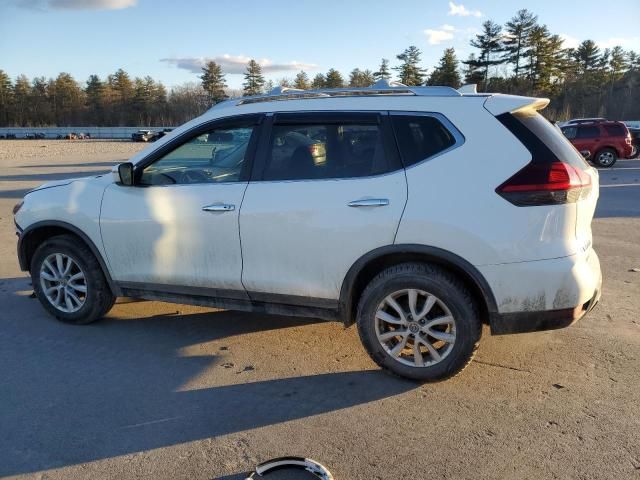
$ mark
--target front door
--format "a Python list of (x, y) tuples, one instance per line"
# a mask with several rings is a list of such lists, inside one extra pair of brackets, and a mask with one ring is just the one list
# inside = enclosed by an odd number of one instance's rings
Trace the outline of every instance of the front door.
[(259, 117), (251, 116), (199, 128), (191, 133), (177, 138), (136, 168), (136, 186), (110, 185), (105, 192), (102, 205), (100, 224), (105, 251), (114, 279), (119, 282), (136, 283), (129, 288), (163, 289), (178, 292), (178, 287), (203, 287), (244, 293), (241, 281), (242, 261), (240, 247), (238, 217), (250, 170)]

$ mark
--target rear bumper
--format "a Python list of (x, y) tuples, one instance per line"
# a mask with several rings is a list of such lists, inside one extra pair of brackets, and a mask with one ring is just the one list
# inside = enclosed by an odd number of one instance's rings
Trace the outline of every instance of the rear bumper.
[(594, 308), (599, 301), (601, 293), (601, 288), (598, 288), (594, 293), (591, 299), (581, 305), (574, 308), (562, 309), (546, 311), (516, 312), (501, 314), (497, 313), (491, 314), (490, 322), (492, 335), (498, 335), (524, 333), (549, 330), (553, 330), (567, 327), (575, 323)]
[(586, 252), (569, 257), (531, 262), (485, 266), (479, 268), (489, 284), (496, 298), (497, 312), (491, 312), (489, 320), (492, 334), (504, 334), (529, 332), (562, 328), (571, 325), (591, 310), (600, 298), (602, 278), (598, 256), (590, 247)]

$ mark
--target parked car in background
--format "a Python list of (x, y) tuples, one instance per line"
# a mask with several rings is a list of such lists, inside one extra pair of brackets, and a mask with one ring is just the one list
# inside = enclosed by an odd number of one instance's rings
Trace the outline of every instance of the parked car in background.
[(600, 298), (601, 268), (592, 244), (591, 224), (599, 193), (598, 171), (586, 163), (557, 128), (538, 113), (550, 101), (531, 97), (462, 93), (448, 87), (405, 87), (382, 82), (367, 88), (277, 93), (223, 102), (104, 175), (50, 182), (28, 193), (14, 209), (20, 267), (29, 271), (37, 298), (48, 312), (65, 323), (86, 324), (103, 318), (120, 296), (343, 321), (357, 326), (363, 346), (378, 365), (404, 377), (435, 382), (458, 374), (473, 358), (485, 323), (493, 334), (521, 333), (567, 327), (590, 311)]
[(173, 130), (173, 128), (164, 128), (164, 129), (158, 132), (157, 133), (157, 139), (162, 138)]
[(564, 122), (559, 122), (559, 126), (564, 126), (582, 123), (595, 122), (606, 121), (607, 119), (600, 117), (595, 117), (591, 118), (581, 118), (571, 119)]
[(131, 135), (132, 141), (137, 142), (147, 142), (155, 140), (157, 136), (157, 133), (151, 130), (139, 130)]
[(584, 119), (586, 120), (576, 120), (571, 124), (566, 124), (560, 128), (562, 132), (583, 156), (599, 167), (606, 168), (613, 166), (619, 158), (629, 158), (635, 153), (630, 132), (624, 123), (616, 121)]
[(638, 158), (640, 155), (640, 128), (628, 127), (629, 133), (630, 131), (632, 144), (634, 151), (631, 156), (631, 158)]

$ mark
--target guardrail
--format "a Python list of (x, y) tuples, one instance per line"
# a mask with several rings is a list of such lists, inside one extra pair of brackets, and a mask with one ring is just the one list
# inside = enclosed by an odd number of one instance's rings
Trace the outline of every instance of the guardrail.
[(18, 139), (24, 139), (27, 135), (40, 133), (45, 135), (45, 139), (54, 139), (72, 133), (81, 134), (88, 134), (93, 139), (131, 139), (131, 135), (139, 130), (144, 130), (161, 131), (166, 128), (174, 128), (172, 127), (159, 126), (151, 127), (75, 127), (6, 127), (0, 128), (0, 137), (5, 137), (13, 135)]

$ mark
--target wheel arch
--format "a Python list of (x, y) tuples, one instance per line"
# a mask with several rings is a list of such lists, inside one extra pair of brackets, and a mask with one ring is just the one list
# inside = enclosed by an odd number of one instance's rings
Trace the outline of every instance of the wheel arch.
[(341, 287), (339, 307), (341, 317), (346, 325), (354, 324), (358, 301), (367, 284), (379, 273), (390, 266), (407, 262), (418, 262), (435, 264), (450, 271), (461, 279), (470, 290), (477, 301), (483, 323), (489, 324), (491, 319), (498, 311), (496, 301), (492, 291), (488, 283), (481, 273), (471, 264), (458, 255), (440, 248), (416, 244), (401, 244), (381, 247), (369, 252), (358, 259), (351, 267), (347, 273)]
[(50, 220), (37, 222), (26, 228), (19, 237), (17, 248), (18, 260), (22, 271), (29, 271), (32, 258), (36, 250), (42, 242), (54, 236), (67, 234), (76, 237), (88, 247), (98, 262), (110, 288), (114, 295), (120, 295), (120, 290), (112, 279), (106, 264), (100, 252), (88, 235), (78, 228), (73, 225), (66, 222)]

